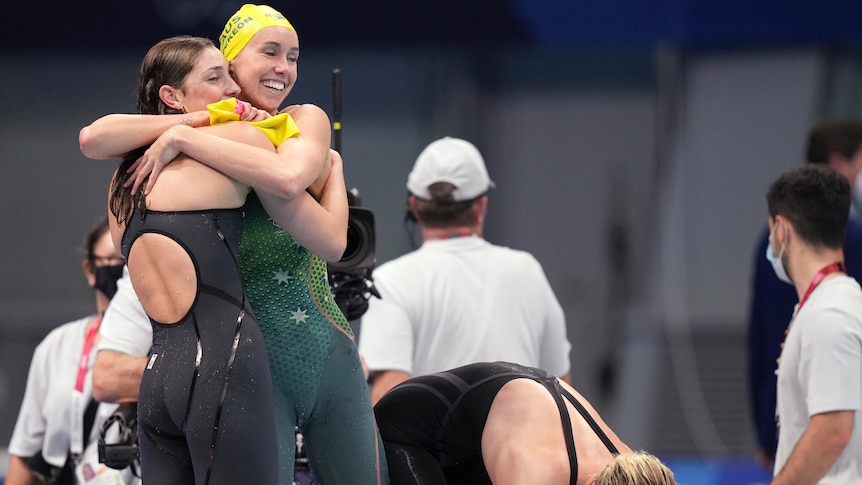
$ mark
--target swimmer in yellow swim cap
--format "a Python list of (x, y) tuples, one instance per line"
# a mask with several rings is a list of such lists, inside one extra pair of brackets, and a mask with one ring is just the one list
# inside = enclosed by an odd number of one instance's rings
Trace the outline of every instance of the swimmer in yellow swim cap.
[(282, 14), (271, 7), (264, 5), (257, 5), (247, 4), (242, 7), (228, 20), (222, 33), (219, 38), (220, 48), (227, 61), (232, 61), (254, 35), (263, 28), (271, 26), (280, 26), (285, 27), (296, 32), (294, 28)]
[[(308, 457), (316, 478), (320, 483), (388, 484), (388, 472), (352, 330), (333, 299), (326, 272), (326, 261), (337, 261), (341, 256), (321, 258), (296, 243), (291, 235), (274, 229), (271, 220), (253, 194), (244, 207), (246, 213), (240, 259), (244, 288), (266, 339), (278, 415), (281, 483), (291, 484), (296, 446), (294, 427), (301, 429)], [(152, 143), (135, 172), (135, 179), (159, 172), (178, 151), (253, 187), (258, 195), (265, 193), (291, 199), (307, 190), (318, 197), (330, 177), (344, 178), (341, 166), (329, 165), (331, 127), (326, 113), (315, 104), (289, 105), (280, 112), (291, 114), (300, 133), (280, 144), (275, 154), (226, 140), (207, 137), (190, 127), (209, 126), (210, 114), (204, 111), (133, 121), (128, 118), (96, 120), (100, 128), (81, 146), (88, 156), (110, 158), (114, 154)], [(275, 115), (296, 81), (299, 44), (297, 32), (281, 13), (267, 6), (245, 5), (228, 19), (220, 41), (222, 52), (231, 57), (230, 72), (242, 91), (237, 98)], [(343, 219), (343, 231), (327, 232), (320, 228), (308, 228), (321, 243), (328, 241), (346, 242), (348, 211), (345, 192), (343, 199), (318, 198), (332, 215)]]
[[(144, 199), (133, 197), (126, 183), (131, 165), (136, 162), (143, 149), (126, 153), (110, 184), (110, 230), (116, 247), (122, 250), (142, 308), (155, 321), (175, 323), (151, 326), (152, 337), (143, 339), (153, 352), (139, 385), (138, 407), (141, 411), (140, 450), (142, 467), (147, 483), (195, 483), (215, 485), (225, 483), (278, 483), (280, 473), (274, 396), (265, 342), (260, 328), (248, 306), (237, 261), (250, 185), (228, 177), (181, 153)], [(221, 107), (216, 116), (228, 110), (238, 121), (246, 106), (235, 102), (240, 89), (228, 74), (228, 62), (209, 39), (181, 36), (160, 41), (145, 55), (138, 74), (138, 111), (156, 121), (168, 117), (159, 113), (188, 113)], [(266, 119), (261, 126), (237, 122), (216, 124), (198, 129), (180, 124), (176, 128), (201, 133), (215, 141), (225, 138), (274, 153), (276, 142), (293, 133), (286, 114)], [(307, 193), (279, 206), (277, 221), (284, 227), (300, 231), (319, 222), (327, 211)], [(154, 231), (165, 237), (161, 243), (147, 242)], [(308, 218), (309, 211), (318, 211), (316, 217)], [(280, 121), (285, 127), (272, 126)]]
[(220, 48), (225, 57), (231, 64), (231, 72), (246, 97), (256, 106), (274, 114), (279, 108), (295, 83), (297, 75), (297, 63), (299, 55), (299, 40), (296, 30), (283, 15), (271, 7), (247, 4), (237, 11), (227, 22), (219, 38)]

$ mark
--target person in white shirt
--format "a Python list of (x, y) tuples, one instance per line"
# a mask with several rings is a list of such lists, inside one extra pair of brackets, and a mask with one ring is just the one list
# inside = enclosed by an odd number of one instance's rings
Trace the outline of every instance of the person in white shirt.
[(72, 321), (52, 330), (35, 349), (29, 371), (25, 393), (9, 446), (10, 461), (5, 485), (32, 485), (45, 477), (63, 477), (64, 483), (81, 482), (85, 470), (106, 483), (140, 483), (128, 468), (122, 472), (108, 468), (98, 462), (96, 450), (100, 425), (117, 407), (112, 404), (98, 404), (92, 398), (92, 361), (95, 356), (102, 316), (115, 293), (123, 265), (123, 259), (112, 243), (108, 229), (108, 221), (105, 217), (87, 235), (83, 249), (82, 269), (95, 298), (95, 314)]
[(767, 193), (770, 233), (766, 255), (779, 278), (795, 286), (800, 301), (791, 320), (778, 364), (777, 407), (779, 436), (772, 484), (837, 484), (862, 483), (862, 428), (854, 422), (862, 405), (862, 290), (857, 282), (845, 273), (843, 246), (851, 200), (851, 191), (847, 179), (830, 167), (809, 165), (785, 173), (772, 184)]
[(430, 143), (419, 155), (407, 181), (409, 208), (420, 226), (424, 242), (419, 249), (382, 265), (374, 271), (374, 282), (382, 298), (372, 298), (360, 324), (359, 348), (370, 373), (372, 403), (376, 403), (385, 392), (408, 378), (477, 362), (503, 360), (542, 369), (556, 376), (568, 379), (570, 345), (563, 311), (539, 262), (529, 253), (492, 244), (482, 237), (488, 190), (493, 186), (481, 154), (473, 144), (463, 139), (446, 137)]

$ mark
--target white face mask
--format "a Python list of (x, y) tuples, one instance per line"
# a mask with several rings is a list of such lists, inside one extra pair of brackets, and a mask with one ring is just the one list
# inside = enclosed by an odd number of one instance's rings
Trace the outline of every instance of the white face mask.
[(782, 257), (784, 253), (786, 244), (782, 243), (778, 256), (775, 256), (773, 250), (772, 241), (770, 237), (769, 243), (766, 249), (766, 258), (771, 264), (775, 273), (779, 280), (792, 285), (792, 281), (789, 277), (785, 269), (782, 261)]

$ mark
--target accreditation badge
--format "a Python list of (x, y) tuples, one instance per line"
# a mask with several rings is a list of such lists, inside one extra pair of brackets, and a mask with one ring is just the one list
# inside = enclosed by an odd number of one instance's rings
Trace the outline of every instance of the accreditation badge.
[(126, 481), (124, 475), (132, 475), (128, 470), (116, 470), (108, 467), (98, 461), (98, 450), (97, 446), (88, 446), (75, 469), (76, 483), (80, 485), (126, 485)]

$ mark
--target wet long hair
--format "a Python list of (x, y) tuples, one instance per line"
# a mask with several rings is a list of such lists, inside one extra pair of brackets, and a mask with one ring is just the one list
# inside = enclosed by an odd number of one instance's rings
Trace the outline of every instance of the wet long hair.
[[(159, 91), (162, 86), (168, 85), (177, 89), (182, 89), (198, 58), (204, 50), (215, 45), (210, 39), (190, 36), (177, 36), (162, 40), (151, 48), (145, 56), (140, 66), (137, 81), (137, 110), (139, 114), (161, 115), (166, 114), (179, 114), (183, 112), (170, 107), (160, 99)], [(145, 181), (136, 195), (132, 196), (130, 188), (123, 186), (131, 178), (128, 169), (148, 149), (149, 145), (131, 151), (124, 156), (110, 190), (109, 206), (118, 223), (124, 223), (135, 210), (145, 210), (146, 204), (144, 195)]]

